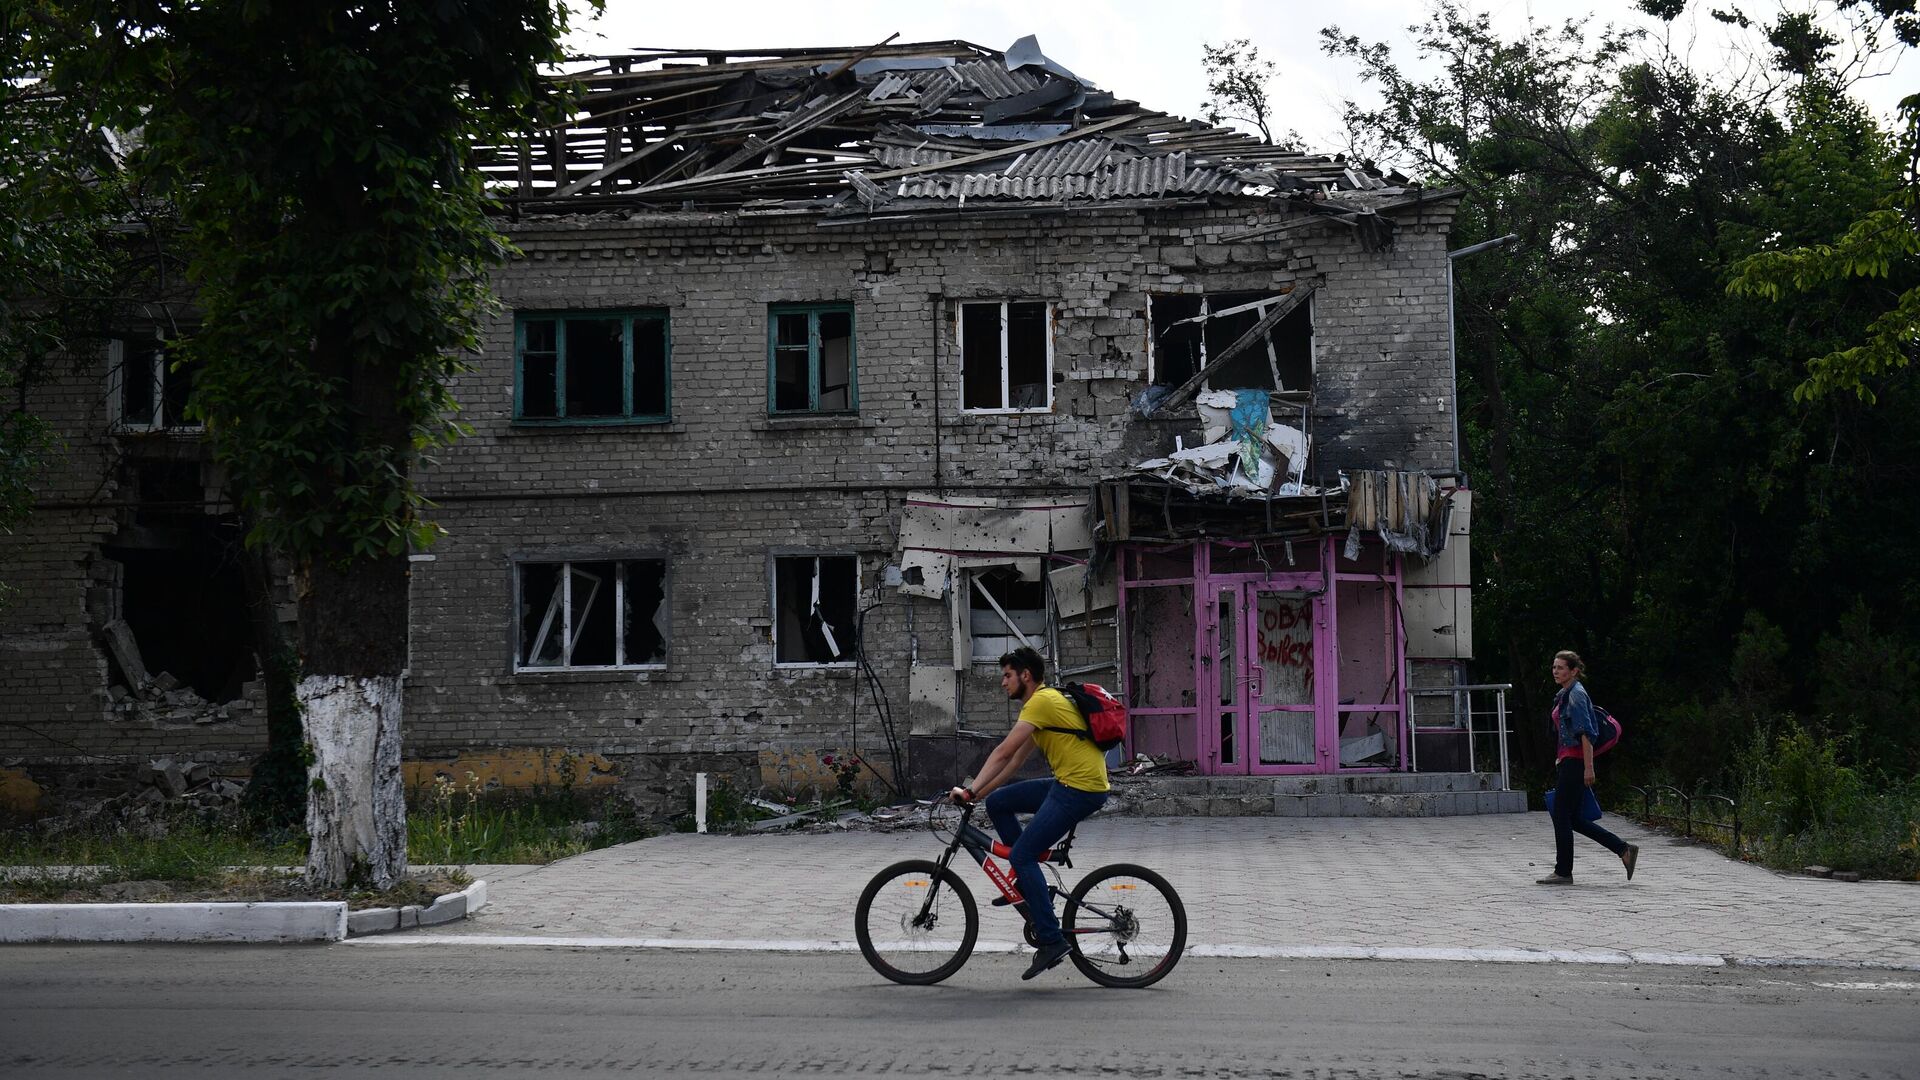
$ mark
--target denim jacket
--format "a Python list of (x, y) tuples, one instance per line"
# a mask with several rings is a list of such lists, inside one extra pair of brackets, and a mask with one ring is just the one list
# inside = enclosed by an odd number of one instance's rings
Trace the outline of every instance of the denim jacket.
[(1600, 740), (1600, 732), (1589, 695), (1582, 684), (1577, 680), (1557, 693), (1552, 713), (1556, 729), (1558, 745), (1561, 749), (1579, 749), (1580, 736), (1584, 734), (1596, 745)]

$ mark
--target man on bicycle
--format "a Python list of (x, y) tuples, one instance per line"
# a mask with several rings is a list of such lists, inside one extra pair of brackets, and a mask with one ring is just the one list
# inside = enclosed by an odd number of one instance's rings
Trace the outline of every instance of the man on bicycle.
[[(1009, 853), (1008, 857), (1040, 947), (1022, 979), (1031, 979), (1060, 962), (1070, 951), (1053, 908), (1052, 897), (1037, 858), (1106, 802), (1110, 788), (1104, 753), (1092, 741), (1087, 721), (1062, 691), (1045, 685), (1045, 660), (1032, 647), (1021, 647), (1001, 657), (1001, 686), (1011, 700), (1022, 703), (1018, 719), (1005, 739), (992, 751), (971, 784), (951, 789), (955, 801), (973, 802), (984, 798), (987, 813)], [(1053, 772), (1052, 779), (1035, 779), (1009, 784), (1037, 744)], [(1033, 815), (1023, 829), (1016, 816), (1023, 813)]]

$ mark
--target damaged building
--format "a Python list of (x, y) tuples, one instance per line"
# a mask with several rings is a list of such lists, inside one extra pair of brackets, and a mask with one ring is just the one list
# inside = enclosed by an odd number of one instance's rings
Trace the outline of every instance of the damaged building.
[[(595, 756), (595, 775), (663, 805), (679, 799), (696, 770), (772, 788), (820, 776), (819, 755), (856, 751), (887, 781), (923, 793), (964, 775), (1013, 719), (995, 662), (1015, 645), (1037, 647), (1063, 677), (1115, 687), (1133, 715), (1128, 750), (1220, 777), (1498, 771), (1472, 732), (1479, 703), (1456, 687), (1471, 647), (1467, 496), (1457, 470), (1445, 244), (1458, 194), (1149, 109), (1081, 80), (1026, 38), (1003, 53), (959, 41), (759, 52), (654, 52), (595, 59), (572, 73), (585, 91), (568, 123), (479, 151), (518, 254), (492, 278), (502, 308), (454, 392), (473, 431), (419, 477), (448, 537), (413, 563), (405, 755), (418, 766), (563, 748)], [(191, 375), (163, 364), (165, 328), (123, 327), (98, 364), (32, 402), (62, 423), (78, 451), (21, 536), (0, 539), (8, 577), (25, 588), (0, 618), (0, 703), (25, 726), (0, 726), (0, 758), (29, 769), (60, 760), (137, 760), (161, 751), (236, 762), (265, 745), (243, 562), (215, 469), (178, 411)]]

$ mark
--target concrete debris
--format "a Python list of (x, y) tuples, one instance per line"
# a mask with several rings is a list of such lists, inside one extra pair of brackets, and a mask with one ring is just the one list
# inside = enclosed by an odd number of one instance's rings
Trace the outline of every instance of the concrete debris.
[(1200, 395), (1195, 401), (1207, 443), (1191, 448), (1180, 446), (1169, 456), (1143, 461), (1134, 466), (1134, 472), (1176, 484), (1195, 494), (1247, 498), (1288, 497), (1320, 492), (1302, 483), (1310, 440), (1301, 430), (1268, 419), (1268, 392), (1260, 389), (1215, 390)]

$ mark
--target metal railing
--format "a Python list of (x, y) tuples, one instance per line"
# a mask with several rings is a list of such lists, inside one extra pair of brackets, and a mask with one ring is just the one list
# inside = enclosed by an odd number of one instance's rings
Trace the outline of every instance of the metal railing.
[[(1650, 825), (1680, 826), (1685, 837), (1694, 839), (1696, 826), (1726, 833), (1730, 842), (1730, 852), (1738, 859), (1741, 851), (1742, 826), (1738, 803), (1728, 796), (1697, 792), (1691, 795), (1672, 785), (1653, 785), (1646, 788), (1630, 784), (1630, 788), (1642, 799), (1640, 819)], [(1724, 804), (1725, 819), (1706, 817), (1696, 810), (1695, 803)], [(1678, 813), (1673, 812), (1668, 806), (1677, 805)]]
[(1411, 693), (1409, 726), (1412, 734), (1409, 761), (1414, 772), (1420, 771), (1419, 748), (1422, 736), (1436, 737), (1456, 736), (1463, 739), (1466, 772), (1478, 772), (1483, 740), (1495, 743), (1502, 790), (1511, 790), (1506, 695), (1513, 684), (1501, 683), (1413, 689)]

